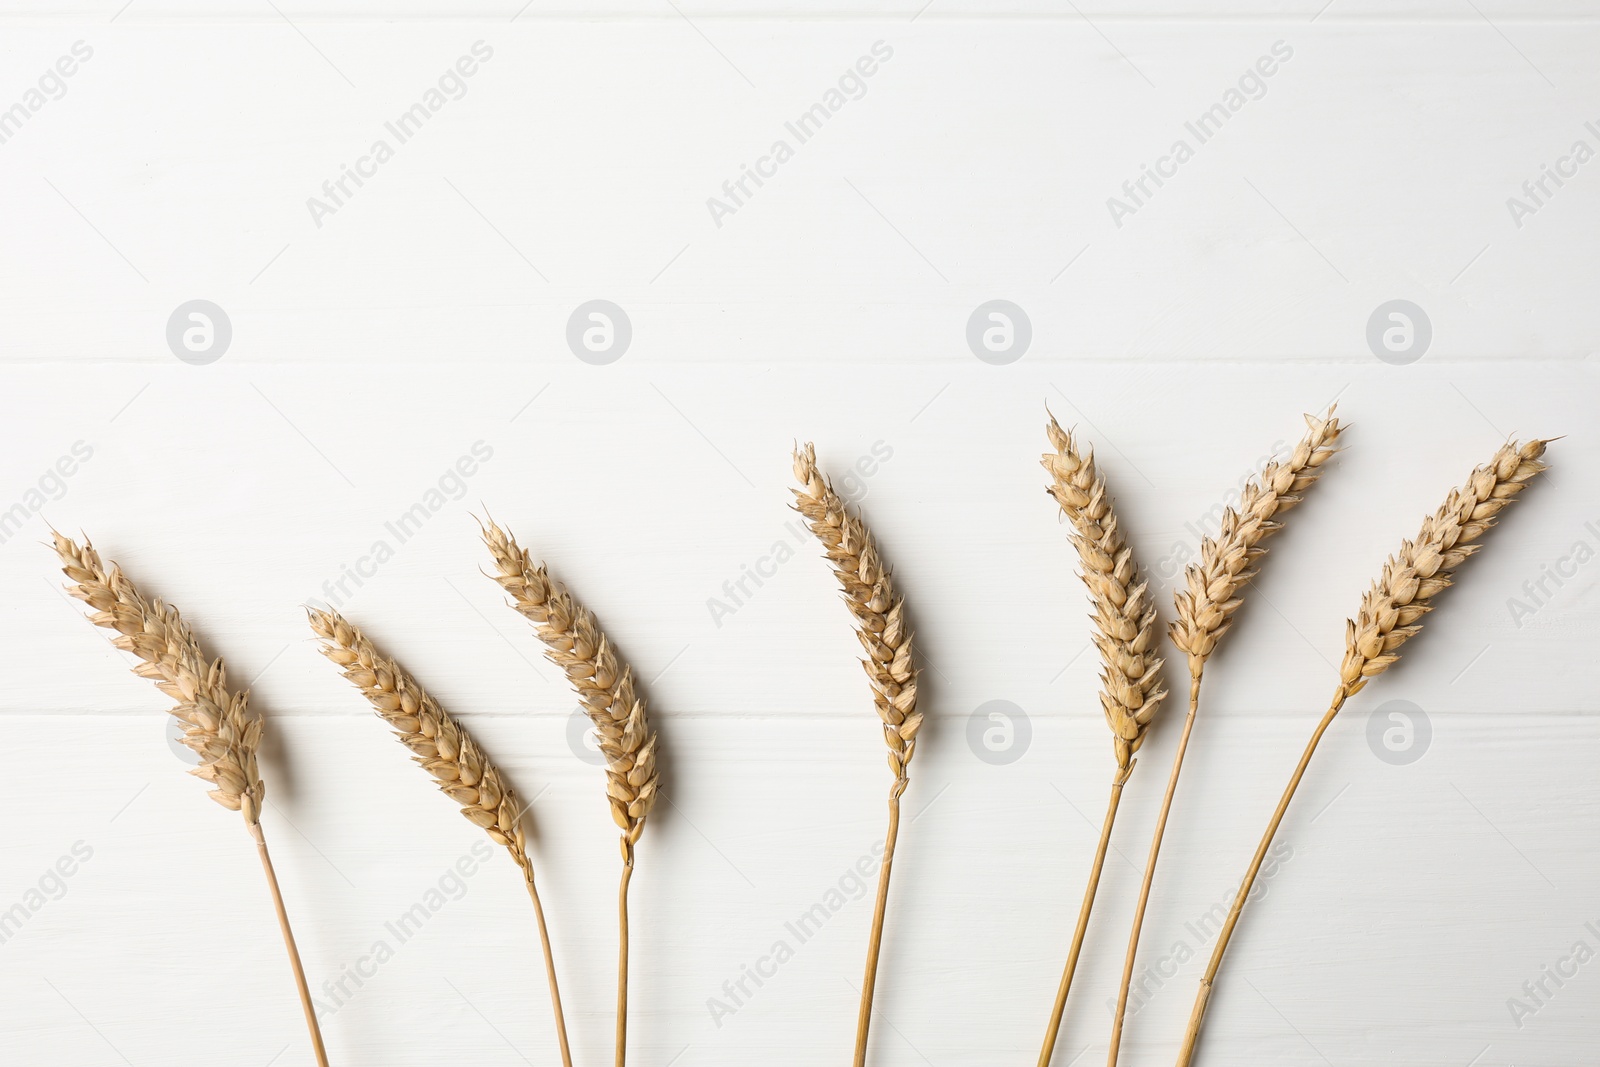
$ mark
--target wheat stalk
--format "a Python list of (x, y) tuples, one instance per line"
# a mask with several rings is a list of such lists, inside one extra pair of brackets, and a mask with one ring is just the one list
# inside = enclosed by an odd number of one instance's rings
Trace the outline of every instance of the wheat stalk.
[(91, 622), (117, 632), (112, 644), (140, 659), (133, 672), (155, 682), (160, 692), (177, 702), (170, 712), (183, 724), (183, 743), (198, 755), (200, 764), (190, 772), (214, 785), (209, 794), (220, 805), (241, 813), (258, 850), (290, 961), (316, 1058), (320, 1067), (327, 1067), (328, 1060), (300, 958), (260, 822), (265, 787), (258, 773), (257, 758), (264, 722), (248, 710), (248, 690), (230, 691), (222, 659), (207, 661), (187, 623), (173, 606), (145, 598), (115, 563), (105, 563), (87, 540), (83, 546), (52, 530), (54, 546), (70, 584), (69, 593), (92, 607)]
[(1438, 510), (1426, 518), (1416, 539), (1403, 541), (1400, 551), (1387, 560), (1379, 577), (1364, 595), (1356, 618), (1347, 620), (1346, 647), (1333, 700), (1312, 735), (1271, 818), (1223, 926), (1202, 979), (1176, 1064), (1187, 1067), (1193, 1057), (1208, 1000), (1222, 959), (1264, 858), (1321, 738), (1348, 698), (1397, 661), (1400, 647), (1419, 632), (1422, 617), (1434, 608), (1433, 599), (1452, 584), (1455, 570), (1482, 547), (1480, 539), (1496, 523), (1498, 514), (1518, 497), (1529, 481), (1548, 468), (1539, 461), (1549, 441), (1536, 439), (1523, 444), (1508, 442), (1485, 464), (1476, 468), (1464, 485), (1452, 490)]
[(627, 902), (636, 846), (660, 787), (655, 759), (656, 734), (649, 726), (645, 702), (636, 692), (631, 668), (622, 663), (592, 614), (521, 547), (510, 534), (491, 521), (483, 529), (483, 536), (496, 565), (493, 577), (511, 597), (511, 606), (533, 624), (550, 660), (561, 668), (575, 689), (593, 723), (606, 764), (607, 790), (612, 817), (621, 831), (622, 872), (619, 887), (619, 952), (615, 1064), (624, 1067), (626, 1044), (629, 927)]
[(1258, 563), (1266, 550), (1261, 543), (1281, 527), (1276, 518), (1300, 502), (1336, 450), (1342, 427), (1331, 405), (1325, 417), (1306, 416), (1307, 432), (1286, 461), (1268, 463), (1245, 487), (1237, 506), (1225, 509), (1216, 538), (1203, 539), (1199, 561), (1186, 568), (1186, 588), (1175, 593), (1176, 619), (1170, 631), (1174, 644), (1186, 654), (1190, 678), (1189, 705), (1152, 839), (1128, 943), (1114, 1017), (1107, 1063), (1114, 1067), (1118, 1059), (1130, 987), (1145, 914), (1163, 838), (1196, 715), (1202, 676), (1207, 659), (1231, 624), (1244, 586), (1256, 576)]
[(457, 720), (451, 717), (398, 662), (383, 656), (362, 632), (336, 612), (307, 608), (310, 627), (324, 642), (321, 650), (362, 693), (444, 793), (461, 806), (462, 814), (507, 850), (521, 871), (534, 907), (564, 1067), (572, 1063), (551, 945), (523, 825), (523, 809), (510, 783)]
[(1135, 757), (1167, 693), (1161, 686), (1162, 660), (1154, 654), (1159, 638), (1156, 608), (1122, 531), (1104, 480), (1090, 450), (1079, 448), (1073, 436), (1049, 416), (1045, 431), (1054, 450), (1041, 456), (1041, 464), (1051, 477), (1047, 490), (1064, 512), (1073, 528), (1071, 540), (1080, 558), (1080, 572), (1094, 608), (1094, 642), (1100, 653), (1102, 665), (1100, 701), (1113, 737), (1117, 766), (1098, 845), (1038, 1062), (1043, 1067), (1051, 1061), (1102, 872), (1122, 791), (1136, 763)]
[(892, 867), (899, 826), (901, 798), (909, 783), (908, 771), (924, 716), (917, 708), (917, 688), (912, 636), (905, 621), (904, 601), (895, 590), (890, 570), (882, 561), (872, 535), (860, 517), (848, 508), (817, 467), (814, 444), (808, 443), (794, 452), (793, 472), (801, 487), (794, 490), (795, 506), (822, 545), (856, 623), (856, 634), (867, 656), (861, 661), (869, 680), (887, 749), (889, 766), (894, 776), (888, 799), (889, 817), (859, 1008), (854, 1067), (864, 1066)]

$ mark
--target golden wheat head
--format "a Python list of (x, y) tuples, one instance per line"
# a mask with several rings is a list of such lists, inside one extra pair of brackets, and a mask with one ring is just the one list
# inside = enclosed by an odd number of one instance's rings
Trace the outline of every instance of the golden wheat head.
[(207, 662), (190, 628), (176, 609), (158, 600), (146, 600), (114, 563), (104, 563), (88, 541), (81, 547), (64, 535), (53, 532), (54, 545), (70, 584), (68, 592), (94, 609), (89, 619), (97, 625), (117, 632), (112, 644), (141, 660), (133, 672), (156, 683), (158, 690), (178, 703), (170, 711), (184, 727), (183, 743), (197, 754), (201, 764), (190, 772), (215, 786), (208, 794), (222, 806), (242, 813), (249, 826), (258, 824), (266, 787), (259, 776), (257, 757), (263, 729), (262, 720), (248, 712), (248, 690), (233, 692), (228, 688), (222, 659)]
[(1231, 624), (1233, 615), (1242, 602), (1237, 595), (1257, 573), (1256, 564), (1266, 550), (1260, 543), (1281, 526), (1274, 518), (1299, 503), (1310, 486), (1317, 480), (1326, 461), (1336, 453), (1338, 437), (1344, 429), (1330, 405), (1326, 418), (1305, 415), (1308, 431), (1287, 461), (1269, 463), (1248, 483), (1237, 506), (1225, 509), (1216, 538), (1203, 539), (1199, 560), (1186, 568), (1186, 589), (1175, 592), (1177, 618), (1170, 630), (1173, 643), (1187, 655), (1191, 677), (1198, 677), (1205, 662)]
[(872, 535), (860, 517), (846, 505), (817, 467), (814, 444), (808, 443), (795, 451), (793, 471), (801, 487), (794, 490), (795, 506), (823, 547), (856, 623), (857, 636), (867, 656), (861, 661), (873, 690), (875, 706), (882, 723), (890, 768), (896, 776), (896, 796), (904, 791), (923, 715), (917, 708), (917, 685), (912, 636), (906, 624), (903, 598), (896, 593), (890, 568), (883, 563)]
[(448, 714), (399, 663), (382, 655), (362, 632), (336, 612), (307, 608), (310, 627), (324, 642), (320, 650), (357, 687), (410, 751), (415, 761), (432, 776), (438, 788), (460, 806), (462, 814), (510, 852), (513, 859), (530, 879), (533, 871), (521, 818), (522, 810), (513, 788), (461, 724)]
[(496, 565), (492, 576), (511, 597), (511, 606), (533, 624), (550, 660), (563, 670), (594, 724), (600, 749), (606, 761), (607, 789), (613, 819), (621, 830), (624, 858), (630, 857), (657, 796), (659, 782), (655, 757), (656, 735), (649, 725), (645, 700), (636, 693), (631, 667), (623, 664), (593, 615), (523, 549), (508, 532), (491, 521), (483, 528), (483, 537)]
[(1113, 734), (1117, 762), (1126, 773), (1167, 693), (1161, 686), (1162, 659), (1155, 654), (1159, 638), (1155, 605), (1121, 531), (1105, 482), (1097, 470), (1092, 450), (1079, 450), (1071, 432), (1063, 430), (1051, 415), (1045, 430), (1054, 450), (1041, 456), (1041, 464), (1052, 478), (1047, 490), (1066, 514), (1074, 530), (1071, 540), (1080, 557), (1082, 579), (1088, 588), (1095, 611), (1093, 639), (1103, 660), (1101, 704)]
[(1487, 463), (1476, 468), (1464, 485), (1453, 489), (1439, 509), (1425, 519), (1416, 540), (1403, 541), (1400, 551), (1386, 561), (1381, 574), (1364, 596), (1357, 618), (1347, 620), (1347, 648), (1339, 671), (1344, 695), (1352, 695), (1397, 660), (1399, 647), (1419, 631), (1422, 617), (1433, 608), (1432, 599), (1452, 584), (1454, 570), (1482, 546), (1479, 540), (1496, 522), (1500, 512), (1516, 499), (1528, 482), (1548, 467), (1539, 461), (1549, 441), (1536, 438), (1522, 445), (1512, 440), (1501, 447)]

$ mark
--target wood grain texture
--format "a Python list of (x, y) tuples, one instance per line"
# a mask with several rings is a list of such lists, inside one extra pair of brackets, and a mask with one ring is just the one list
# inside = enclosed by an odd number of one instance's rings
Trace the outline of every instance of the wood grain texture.
[[(1170, 1063), (1207, 949), (1205, 915), (1228, 896), (1337, 673), (1346, 614), (1416, 518), (1508, 436), (1569, 435), (1422, 634), (1335, 722), (1279, 837), (1287, 848), (1239, 928), (1210, 1006), (1199, 1063), (1567, 1065), (1587, 1055), (1600, 1002), (1600, 963), (1527, 993), (1581, 941), (1600, 951), (1596, 697), (1600, 524), (1592, 248), (1600, 163), (1585, 164), (1517, 227), (1505, 203), (1590, 133), (1600, 27), (1571, 4), (1407, 5), (1408, 19), (1373, 19), (1371, 4), (1165, 3), (1035, 20), (968, 5), (832, 18), (719, 17), (707, 7), (616, 8), (611, 19), (377, 20), (384, 10), (226, 8), (200, 19), (140, 1), (112, 22), (7, 8), (0, 115), (81, 39), (94, 53), (0, 148), (7, 239), (0, 243), (0, 717), (24, 754), (0, 781), (0, 920), (24, 907), (0, 946), (0, 1044), (19, 1062), (201, 1064), (234, 1047), (247, 1065), (309, 1061), (260, 876), (229, 814), (198, 801), (166, 736), (166, 709), (60, 592), (45, 524), (86, 531), (150, 593), (183, 605), (267, 720), (265, 825), (313, 990), (330, 982), (323, 1028), (334, 1064), (536, 1063), (554, 1039), (527, 901), (501, 856), (397, 757), (385, 728), (317, 656), (299, 606), (319, 600), (352, 614), (473, 730), (533, 805), (534, 851), (578, 1063), (609, 1053), (615, 930), (590, 904), (614, 893), (615, 850), (572, 693), (483, 576), (474, 512), (486, 508), (551, 559), (600, 616), (652, 695), (662, 786), (634, 881), (630, 1046), (639, 1065), (825, 1062), (848, 1053), (881, 819), (882, 753), (826, 567), (787, 504), (792, 445), (812, 439), (891, 557), (923, 654), (918, 771), (907, 794), (873, 1035), (872, 1067), (981, 1067), (1033, 1057), (1057, 978), (1097, 836), (1108, 764), (1086, 600), (1036, 465), (1045, 404), (1093, 445), (1162, 609), (1221, 500), (1332, 399), (1353, 426), (1329, 475), (1293, 516), (1206, 675), (1206, 728), (1195, 732), (1148, 914), (1122, 1063)], [(1128, 785), (1056, 1061), (1101, 1054), (1161, 775)], [(1118, 229), (1105, 205), (1281, 39), (1294, 57)], [(495, 54), (318, 229), (305, 206), (482, 39)], [(881, 39), (894, 56), (718, 228), (706, 207)], [(634, 339), (617, 363), (589, 366), (567, 349), (568, 316), (596, 297), (626, 308)], [(180, 363), (164, 337), (174, 308), (199, 297), (226, 309), (234, 339), (215, 364)], [(992, 298), (1025, 308), (1034, 339), (1019, 362), (988, 366), (968, 350), (967, 319)], [(1368, 349), (1368, 317), (1393, 298), (1425, 308), (1434, 340), (1418, 363), (1391, 366)], [(980, 760), (992, 700), (1032, 735), (1014, 763)], [(1415, 763), (1384, 762), (1382, 735), (1422, 711), (1432, 738)], [(1168, 762), (1177, 718), (1154, 728), (1139, 758)]]

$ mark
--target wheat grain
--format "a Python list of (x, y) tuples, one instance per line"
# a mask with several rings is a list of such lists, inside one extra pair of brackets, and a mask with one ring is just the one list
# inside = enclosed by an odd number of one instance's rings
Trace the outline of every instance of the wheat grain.
[(1169, 630), (1174, 644), (1186, 654), (1190, 678), (1188, 711), (1179, 738), (1152, 838), (1129, 937), (1108, 1050), (1107, 1067), (1116, 1067), (1142, 927), (1169, 816), (1197, 712), (1201, 679), (1207, 659), (1231, 624), (1243, 587), (1256, 576), (1258, 563), (1266, 550), (1261, 543), (1281, 527), (1276, 518), (1300, 502), (1335, 451), (1342, 427), (1331, 406), (1324, 418), (1305, 415), (1308, 431), (1285, 462), (1271, 461), (1245, 486), (1238, 505), (1225, 508), (1216, 537), (1203, 539), (1199, 561), (1186, 567), (1187, 589), (1175, 593), (1176, 619)]
[(240, 812), (257, 847), (291, 965), (312, 1045), (319, 1067), (328, 1067), (327, 1055), (282, 894), (260, 822), (265, 786), (258, 772), (257, 759), (264, 722), (248, 710), (248, 690), (230, 691), (222, 659), (207, 662), (190, 627), (174, 607), (144, 597), (115, 563), (104, 562), (88, 540), (81, 547), (71, 539), (52, 530), (53, 544), (71, 585), (68, 593), (92, 607), (91, 622), (116, 632), (113, 644), (141, 660), (133, 670), (178, 703), (169, 711), (183, 726), (182, 742), (199, 756), (199, 765), (190, 772), (215, 786), (208, 794), (223, 807)]
[(320, 650), (361, 692), (444, 794), (460, 806), (461, 814), (507, 850), (523, 875), (535, 909), (563, 1063), (571, 1067), (570, 1052), (551, 948), (522, 818), (524, 810), (509, 782), (460, 723), (447, 713), (399, 663), (382, 655), (364, 633), (336, 612), (307, 608), (310, 627), (324, 642)]
[(1178, 1067), (1187, 1067), (1194, 1054), (1211, 991), (1225, 952), (1267, 852), (1322, 737), (1348, 699), (1397, 660), (1399, 647), (1419, 632), (1422, 617), (1433, 608), (1433, 599), (1452, 583), (1454, 571), (1481, 547), (1480, 539), (1496, 523), (1499, 513), (1519, 496), (1530, 480), (1548, 468), (1540, 460), (1549, 441), (1537, 439), (1522, 444), (1512, 441), (1502, 446), (1487, 463), (1475, 468), (1465, 484), (1451, 491), (1442, 505), (1424, 520), (1417, 539), (1403, 541), (1400, 551), (1387, 560), (1380, 575), (1364, 595), (1356, 618), (1347, 620), (1346, 650), (1333, 699), (1313, 732), (1267, 826), (1218, 937), (1199, 989), (1177, 1061)]
[(899, 830), (901, 799), (909, 783), (908, 770), (924, 716), (917, 706), (917, 684), (912, 635), (907, 624), (904, 603), (864, 521), (846, 505), (817, 467), (814, 444), (808, 443), (794, 452), (793, 471), (801, 487), (794, 490), (795, 506), (821, 544), (844, 594), (845, 603), (855, 619), (857, 636), (867, 656), (861, 661), (870, 683), (887, 750), (889, 766), (894, 776), (888, 799), (889, 815), (859, 1007), (854, 1067), (864, 1066), (894, 856)]

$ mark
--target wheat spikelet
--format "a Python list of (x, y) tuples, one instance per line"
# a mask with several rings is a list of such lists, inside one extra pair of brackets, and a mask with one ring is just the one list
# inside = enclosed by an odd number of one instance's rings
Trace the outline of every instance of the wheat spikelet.
[(857, 637), (868, 656), (861, 662), (872, 686), (876, 710), (882, 721), (890, 768), (895, 775), (896, 795), (903, 792), (908, 781), (907, 772), (924, 715), (916, 708), (917, 689), (912, 637), (905, 623), (903, 598), (896, 594), (889, 568), (883, 564), (872, 535), (858, 515), (852, 512), (817, 468), (814, 444), (808, 443), (794, 453), (794, 473), (803, 488), (793, 489), (795, 505), (823, 546), (844, 594), (845, 603), (857, 621)]
[(623, 833), (623, 853), (629, 857), (655, 801), (659, 782), (655, 758), (656, 734), (649, 728), (645, 701), (636, 693), (631, 668), (622, 663), (592, 614), (540, 565), (508, 533), (490, 521), (482, 533), (497, 568), (492, 576), (511, 597), (511, 606), (532, 622), (550, 660), (560, 667), (577, 692), (596, 729), (599, 746), (606, 760), (607, 788), (613, 818)]
[(1199, 675), (1205, 661), (1229, 627), (1240, 602), (1236, 594), (1256, 575), (1256, 564), (1265, 551), (1260, 542), (1281, 527), (1274, 518), (1296, 505), (1321, 473), (1322, 466), (1334, 453), (1342, 427), (1331, 406), (1325, 418), (1305, 416), (1309, 431), (1286, 461), (1269, 463), (1244, 489), (1238, 506), (1225, 509), (1216, 537), (1203, 540), (1198, 561), (1186, 568), (1187, 589), (1175, 593), (1177, 617), (1170, 630), (1174, 645), (1187, 654), (1191, 675)]
[(1159, 639), (1156, 608), (1123, 536), (1104, 482), (1097, 469), (1092, 450), (1079, 451), (1073, 436), (1050, 415), (1046, 432), (1055, 450), (1041, 456), (1041, 464), (1052, 477), (1047, 491), (1064, 510), (1075, 531), (1071, 538), (1082, 563), (1082, 577), (1092, 596), (1096, 629), (1093, 638), (1103, 661), (1101, 701), (1107, 722), (1114, 734), (1117, 765), (1127, 772), (1166, 694), (1160, 682), (1163, 660), (1154, 654)]
[(325, 642), (320, 650), (358, 688), (412, 754), (414, 760), (432, 776), (438, 788), (460, 806), (462, 814), (507, 849), (518, 866), (531, 878), (533, 871), (521, 818), (522, 808), (511, 785), (463, 727), (445, 711), (400, 664), (382, 655), (363, 632), (336, 612), (308, 609), (310, 627)]
[(264, 723), (248, 711), (248, 691), (229, 692), (222, 660), (206, 661), (192, 632), (177, 610), (159, 600), (147, 600), (114, 563), (105, 564), (89, 542), (81, 547), (63, 534), (53, 532), (54, 545), (71, 584), (69, 594), (93, 607), (92, 623), (117, 632), (113, 645), (141, 659), (133, 673), (154, 681), (161, 692), (179, 703), (170, 710), (183, 726), (183, 743), (197, 754), (201, 764), (190, 772), (215, 786), (208, 794), (222, 806), (242, 813), (248, 825), (258, 824), (265, 790), (256, 762)]
[(1523, 444), (1507, 441), (1486, 464), (1475, 468), (1465, 484), (1451, 491), (1442, 505), (1424, 521), (1416, 539), (1403, 541), (1400, 551), (1387, 559), (1379, 577), (1365, 593), (1356, 618), (1347, 620), (1346, 650), (1333, 699), (1312, 734), (1272, 816), (1218, 936), (1202, 978), (1177, 1060), (1177, 1067), (1186, 1067), (1191, 1062), (1217, 973), (1263, 861), (1323, 735), (1349, 698), (1398, 660), (1398, 648), (1420, 631), (1421, 618), (1433, 608), (1432, 599), (1452, 584), (1454, 571), (1481, 547), (1480, 538), (1496, 523), (1499, 513), (1518, 497), (1529, 481), (1548, 468), (1540, 461), (1549, 440), (1535, 439)]

